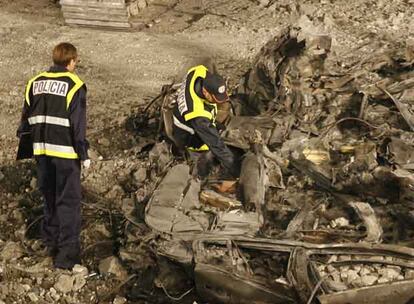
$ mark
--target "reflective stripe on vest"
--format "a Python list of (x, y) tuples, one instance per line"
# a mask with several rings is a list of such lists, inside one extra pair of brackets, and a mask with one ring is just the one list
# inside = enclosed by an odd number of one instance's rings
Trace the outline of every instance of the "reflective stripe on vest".
[(181, 122), (174, 116), (173, 117), (173, 121), (174, 125), (183, 130), (188, 132), (193, 135), (195, 134), (195, 130), (190, 127), (186, 125)]
[[(208, 70), (205, 66), (200, 65), (193, 68), (188, 71), (187, 75), (193, 72), (195, 72), (190, 81), (189, 89), (190, 95), (193, 101), (193, 108), (192, 112), (185, 114), (184, 117), (185, 121), (198, 117), (205, 117), (214, 122), (216, 117), (217, 109), (217, 105), (210, 103), (206, 100), (199, 97), (196, 93), (194, 89), (196, 79), (200, 77), (204, 79)], [(205, 110), (204, 103), (208, 104), (214, 108), (212, 112)]]
[(76, 75), (70, 72), (60, 72), (56, 73), (48, 72), (44, 72), (40, 74), (29, 80), (29, 81), (26, 87), (25, 95), (25, 99), (28, 105), (30, 106), (30, 88), (31, 88), (34, 81), (41, 77), (53, 78), (68, 77), (73, 81), (75, 85), (73, 87), (68, 93), (66, 97), (66, 108), (68, 109), (71, 102), (73, 98), (75, 93), (84, 85), (83, 81)]
[(66, 127), (70, 127), (70, 124), (69, 119), (52, 116), (38, 115), (36, 116), (30, 117), (28, 120), (30, 125), (38, 124), (40, 123), (44, 123), (62, 126)]
[(209, 151), (209, 147), (205, 144), (204, 143), (201, 147), (197, 148), (191, 147), (187, 147), (188, 150), (194, 152), (198, 152)]
[(78, 155), (75, 151), (73, 147), (69, 146), (57, 145), (45, 143), (41, 143), (37, 142), (38, 143), (33, 143), (33, 154), (36, 155), (44, 155), (69, 159), (78, 159)]

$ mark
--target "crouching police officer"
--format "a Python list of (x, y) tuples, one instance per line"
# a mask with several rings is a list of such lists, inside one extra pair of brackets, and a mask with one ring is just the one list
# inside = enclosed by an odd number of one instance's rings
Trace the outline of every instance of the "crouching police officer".
[(210, 152), (218, 159), (225, 169), (233, 176), (237, 176), (237, 170), (233, 154), (221, 139), (215, 124), (217, 113), (217, 104), (227, 102), (229, 98), (227, 94), (226, 84), (224, 80), (221, 76), (209, 72), (206, 66), (200, 65), (194, 67), (189, 70), (181, 86), (178, 91), (178, 98), (173, 111), (173, 134), (174, 142), (181, 148), (185, 147), (192, 155), (199, 154), (198, 159), (198, 175), (202, 177), (208, 174), (210, 163), (209, 158)]
[(38, 186), (44, 197), (44, 219), (42, 225), (42, 236), (49, 253), (54, 259), (54, 266), (58, 268), (71, 269), (75, 264), (80, 263), (80, 245), (81, 211), (80, 207), (81, 193), (80, 178), (81, 160), (86, 168), (91, 164), (88, 158), (88, 143), (85, 138), (86, 128), (86, 86), (80, 78), (73, 73), (78, 59), (77, 50), (71, 43), (60, 43), (54, 48), (52, 57), (54, 64), (47, 72), (40, 73), (29, 81), (26, 88), (25, 99), (20, 126), (16, 134), (22, 139), (24, 134), (30, 133), (32, 145), (32, 153), (36, 159), (38, 180)]

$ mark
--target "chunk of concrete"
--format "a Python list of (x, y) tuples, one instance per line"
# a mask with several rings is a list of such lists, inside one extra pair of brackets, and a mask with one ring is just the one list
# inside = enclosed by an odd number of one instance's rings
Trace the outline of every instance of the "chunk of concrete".
[(400, 274), (401, 276), (401, 272), (393, 268), (381, 268), (383, 269), (379, 269), (378, 272), (381, 276), (381, 277), (385, 278), (389, 281), (392, 281), (397, 279)]
[(19, 243), (13, 242), (7, 242), (0, 254), (0, 258), (4, 260), (8, 260), (17, 259), (23, 256), (24, 255), (24, 251), (22, 247)]
[(363, 286), (370, 286), (374, 285), (377, 281), (378, 280), (378, 276), (372, 275), (363, 275), (365, 276), (361, 276), (361, 278)]
[(127, 272), (123, 267), (120, 262), (118, 258), (114, 256), (111, 256), (101, 261), (99, 265), (99, 272), (102, 274), (112, 274), (116, 276), (119, 280), (125, 280), (127, 276)]
[(58, 277), (57, 281), (54, 285), (55, 290), (65, 294), (66, 293), (71, 292), (73, 288), (75, 279), (73, 276), (65, 274), (63, 274)]

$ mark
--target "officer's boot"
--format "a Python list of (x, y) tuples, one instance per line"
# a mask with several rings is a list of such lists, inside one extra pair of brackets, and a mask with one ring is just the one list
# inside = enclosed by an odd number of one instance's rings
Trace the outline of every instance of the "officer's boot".
[(58, 252), (54, 260), (54, 265), (56, 268), (67, 269), (72, 269), (75, 264), (80, 264), (81, 261), (80, 256), (80, 248), (79, 244), (73, 243), (72, 244), (68, 244), (63, 246), (59, 248)]

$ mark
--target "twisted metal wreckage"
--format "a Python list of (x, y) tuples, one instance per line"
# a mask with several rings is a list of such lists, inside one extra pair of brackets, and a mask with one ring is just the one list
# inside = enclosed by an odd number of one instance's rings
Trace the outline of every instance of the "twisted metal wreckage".
[[(239, 181), (221, 181), (215, 172), (204, 182), (192, 177), (188, 164), (178, 163), (169, 170), (153, 194), (145, 209), (145, 223), (162, 237), (157, 244), (157, 254), (180, 265), (193, 275), (198, 294), (207, 301), (229, 303), (409, 303), (414, 302), (414, 249), (408, 247), (414, 231), (413, 189), (414, 185), (414, 113), (414, 80), (413, 63), (397, 52), (374, 54), (349, 67), (341, 67), (330, 52), (331, 38), (326, 35), (317, 35), (289, 27), (263, 47), (250, 70), (245, 74), (232, 98), (233, 116), (221, 111), (226, 128), (222, 135), (227, 144), (244, 152)], [(161, 110), (164, 120), (168, 120), (168, 110), (174, 100), (174, 86), (170, 86)]]

